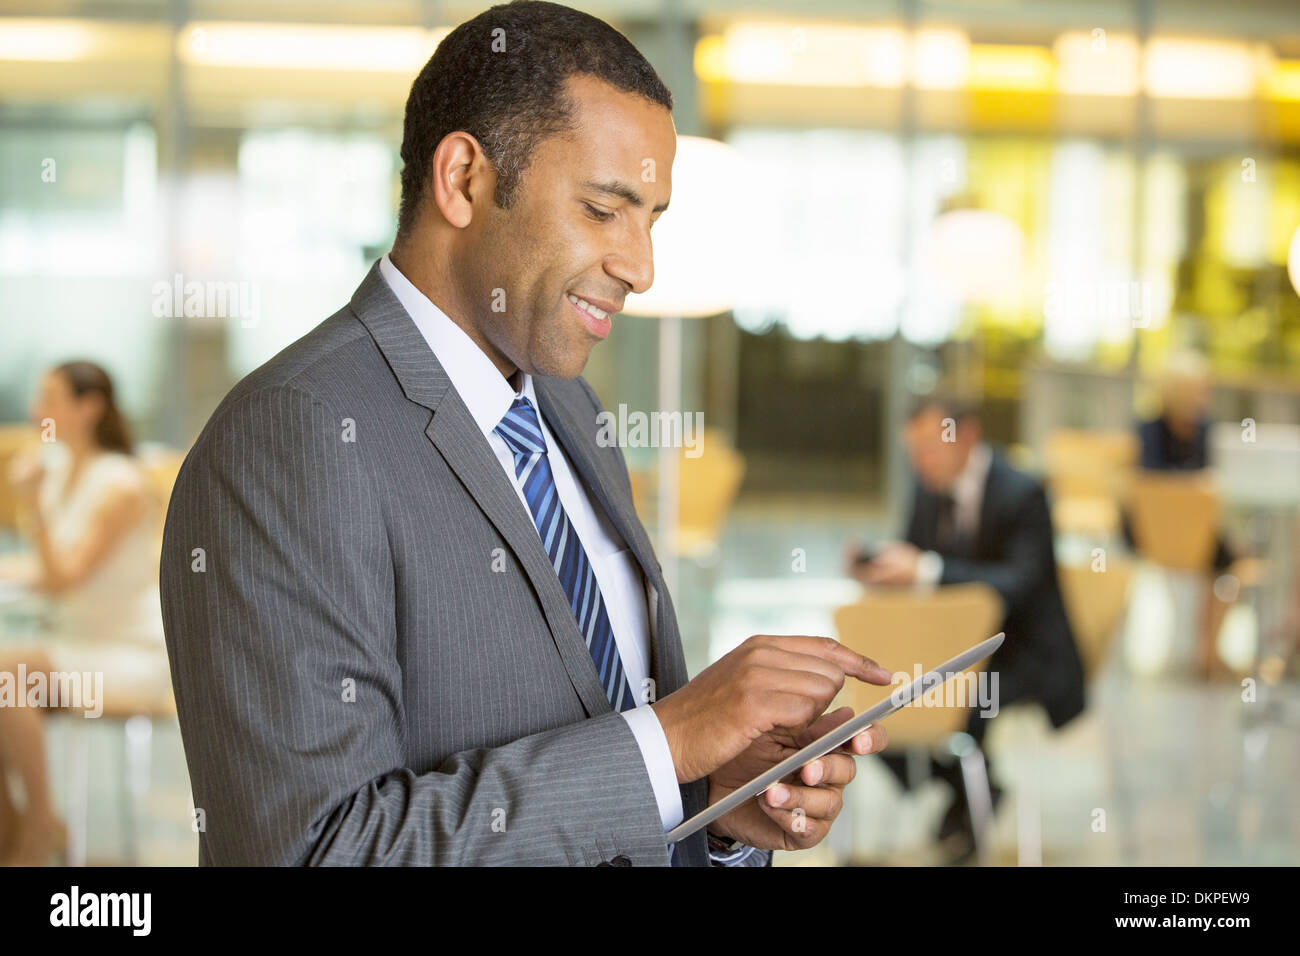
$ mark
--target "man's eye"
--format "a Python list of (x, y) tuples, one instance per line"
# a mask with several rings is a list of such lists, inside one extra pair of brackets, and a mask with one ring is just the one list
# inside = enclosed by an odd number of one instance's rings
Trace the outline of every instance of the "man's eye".
[(606, 212), (596, 208), (590, 204), (584, 202), (584, 205), (591, 214), (600, 221), (607, 221), (613, 218), (614, 214), (610, 212)]

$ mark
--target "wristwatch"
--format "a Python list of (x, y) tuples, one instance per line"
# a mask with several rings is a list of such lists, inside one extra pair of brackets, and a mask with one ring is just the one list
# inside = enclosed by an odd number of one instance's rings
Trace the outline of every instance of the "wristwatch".
[(738, 841), (729, 839), (716, 835), (710, 831), (707, 831), (708, 846), (711, 853), (723, 856), (732, 854), (743, 848), (746, 845)]

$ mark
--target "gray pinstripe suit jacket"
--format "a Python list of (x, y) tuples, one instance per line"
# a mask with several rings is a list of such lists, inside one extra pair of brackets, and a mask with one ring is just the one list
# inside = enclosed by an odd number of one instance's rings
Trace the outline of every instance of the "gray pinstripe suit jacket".
[[(636, 865), (667, 865), (667, 849), (651, 783), (632, 732), (606, 699), (565, 596), (533, 525), (482, 433), (375, 265), (345, 307), (239, 383), (214, 412), (180, 470), (165, 525), (161, 580), (166, 639), (195, 804), (201, 812), (200, 864), (597, 864), (622, 855)], [(634, 511), (623, 454), (595, 442), (600, 403), (586, 381), (537, 377), (534, 383), (543, 414), (583, 482), (633, 551), (651, 587), (651, 671), (660, 697), (688, 680), (675, 615), (648, 538)], [(683, 865), (709, 865), (702, 831), (678, 847)], [(708, 788), (702, 780), (680, 788), (687, 818), (704, 807)]]

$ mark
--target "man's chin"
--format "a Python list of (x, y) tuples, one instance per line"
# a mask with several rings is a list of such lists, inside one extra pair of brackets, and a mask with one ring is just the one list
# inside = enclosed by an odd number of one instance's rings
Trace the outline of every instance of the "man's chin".
[(591, 348), (576, 349), (565, 355), (549, 357), (544, 362), (538, 363), (538, 368), (531, 374), (564, 379), (572, 379), (578, 377), (583, 372), (591, 354)]

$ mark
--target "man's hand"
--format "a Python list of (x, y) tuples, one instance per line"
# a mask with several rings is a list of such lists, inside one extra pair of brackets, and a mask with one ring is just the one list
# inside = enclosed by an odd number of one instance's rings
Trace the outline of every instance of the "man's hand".
[(782, 730), (794, 735), (820, 717), (842, 686), (846, 675), (881, 686), (891, 683), (890, 672), (830, 637), (755, 635), (710, 666), (677, 691), (652, 704), (664, 732), (680, 784), (703, 778), (731, 761), (770, 732)]
[[(807, 849), (819, 843), (828, 833), (843, 805), (842, 790), (857, 774), (854, 756), (878, 752), (888, 743), (885, 729), (873, 725), (831, 753), (809, 763), (763, 793), (708, 825), (711, 832), (760, 849), (779, 850)], [(851, 707), (843, 707), (825, 715), (797, 734), (775, 730), (758, 739), (745, 752), (710, 775), (708, 801), (711, 805), (854, 715)]]
[(843, 565), (845, 575), (854, 579), (865, 585), (864, 575), (869, 563), (860, 559), (865, 553), (861, 542), (855, 539), (848, 539), (843, 546)]
[(919, 560), (922, 552), (915, 546), (907, 542), (895, 542), (886, 546), (874, 557), (872, 561), (863, 567), (857, 578), (866, 585), (912, 585), (916, 583)]

